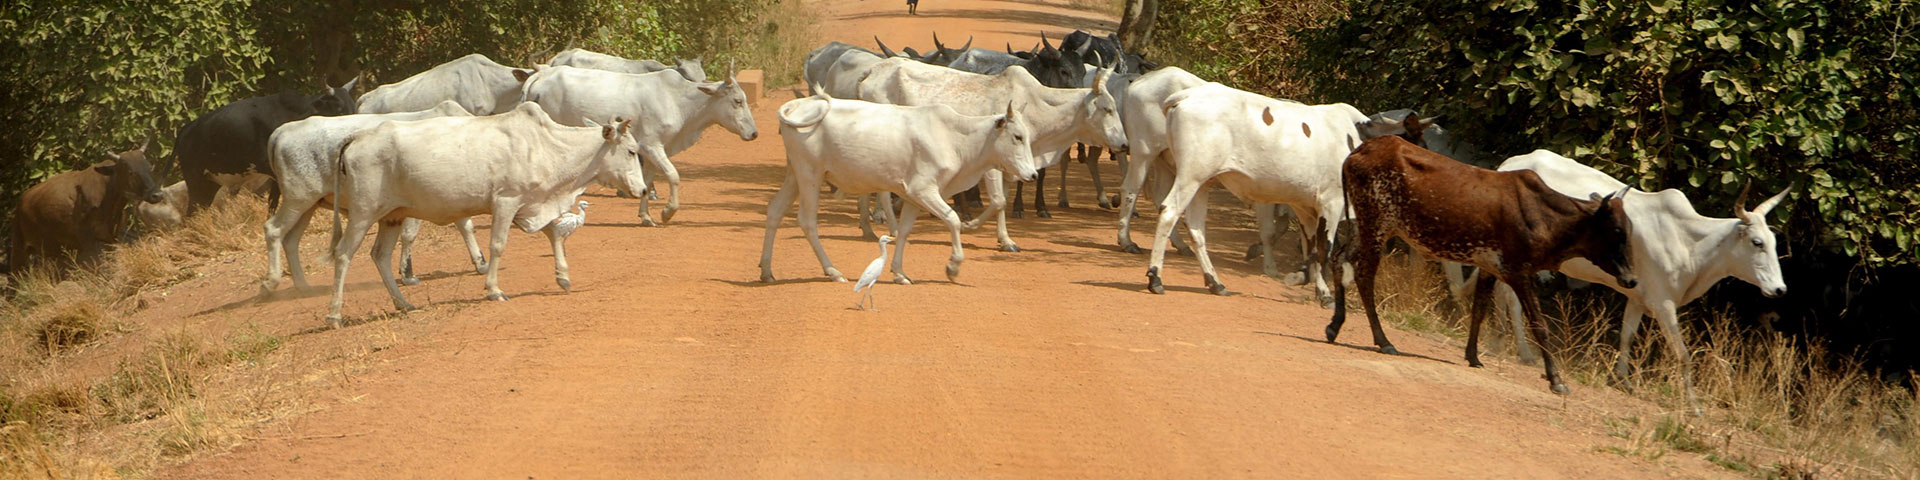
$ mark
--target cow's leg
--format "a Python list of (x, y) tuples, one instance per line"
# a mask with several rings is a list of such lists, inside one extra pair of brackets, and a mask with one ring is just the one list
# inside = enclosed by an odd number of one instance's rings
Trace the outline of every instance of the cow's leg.
[(1528, 329), (1534, 341), (1541, 348), (1541, 355), (1550, 389), (1557, 394), (1566, 394), (1571, 391), (1563, 381), (1552, 353), (1555, 349), (1533, 289), (1531, 272), (1508, 272), (1500, 274), (1502, 282), (1509, 286), (1518, 297), (1528, 324)]
[[(648, 145), (642, 156), (664, 175), (669, 185), (668, 203), (661, 216), (659, 223), (663, 224), (670, 221), (679, 208), (680, 198), (679, 193), (680, 176), (661, 145)], [(648, 213), (649, 203), (644, 196), (640, 206), (641, 212), (642, 224), (653, 227), (654, 223)], [(649, 193), (654, 189), (649, 185)], [(816, 190), (815, 196), (819, 195)]]
[(819, 239), (818, 224), (818, 205), (820, 192), (817, 186), (819, 182), (803, 182), (798, 184), (813, 185), (807, 188), (798, 188), (799, 203), (798, 220), (801, 227), (824, 270), (824, 274), (837, 282), (846, 282), (845, 278), (832, 264)]
[[(1027, 182), (1015, 181), (1013, 182), (1013, 197), (1011, 207), (1007, 209), (1007, 216), (1013, 218), (1024, 218), (1024, 198), (1023, 193)], [(1044, 179), (1044, 169), (1039, 169), (1037, 176)]]
[(550, 242), (555, 263), (555, 276), (557, 285), (565, 292), (571, 293), (571, 284), (564, 246), (565, 237), (556, 233), (551, 225), (543, 230)]
[(466, 246), (470, 257), (470, 262), (478, 275), (485, 273), (487, 266), (486, 258), (483, 256), (475, 235), (472, 217), (466, 217), (455, 222), (455, 226), (459, 231)]
[(969, 192), (977, 193), (977, 187), (956, 194), (951, 197), (953, 201), (953, 207), (963, 218), (972, 223), (977, 217), (973, 216), (970, 203), (967, 198)]
[(409, 218), (402, 221), (399, 237), (400, 249), (400, 257), (398, 271), (399, 281), (407, 285), (417, 285), (421, 282), (415, 275), (412, 264), (412, 246), (419, 233), (421, 226), (421, 220)]
[[(988, 200), (986, 207), (979, 215), (964, 225), (963, 229), (971, 230), (976, 227), (989, 216), (996, 218), (996, 231), (997, 239), (1003, 251), (1012, 252), (1019, 252), (1020, 248), (1011, 238), (1008, 232), (1006, 219), (1008, 215), (1006, 209), (1008, 204), (1004, 190), (1006, 184), (1002, 172), (996, 169), (989, 169), (983, 176), (980, 186), (986, 193)], [(900, 218), (907, 221), (914, 220), (903, 211)], [(1015, 182), (1014, 186), (1018, 189), (1019, 183)]]
[(864, 240), (876, 240), (877, 238), (873, 230), (869, 212), (869, 206), (872, 195), (866, 194), (857, 194), (857, 212), (858, 222), (862, 232), (861, 237)]
[(1374, 343), (1383, 354), (1399, 354), (1397, 350), (1386, 337), (1378, 315), (1375, 282), (1380, 262), (1380, 241), (1376, 240), (1362, 247), (1367, 251), (1355, 259), (1357, 270), (1365, 274), (1356, 275), (1356, 286), (1359, 290), (1359, 294), (1368, 319)]
[[(1377, 272), (1380, 240), (1374, 230), (1373, 226), (1363, 222), (1357, 230), (1354, 240), (1353, 254), (1355, 265), (1355, 285), (1361, 292), (1363, 307), (1372, 319), (1372, 296), (1370, 292), (1374, 284), (1373, 279)], [(1328, 342), (1335, 342), (1346, 319), (1348, 301), (1344, 282), (1335, 282), (1334, 307), (1332, 318), (1325, 332)]]
[(771, 273), (772, 251), (777, 229), (788, 209), (794, 204), (797, 194), (797, 182), (795, 176), (790, 173), (784, 181), (780, 189), (769, 203), (766, 224), (762, 256), (760, 261), (761, 277), (761, 282), (770, 282), (775, 279)]
[(1497, 310), (1504, 310), (1505, 317), (1509, 319), (1514, 337), (1516, 355), (1521, 363), (1529, 365), (1538, 365), (1540, 360), (1539, 354), (1533, 343), (1527, 340), (1524, 334), (1526, 330), (1525, 319), (1523, 315), (1523, 309), (1516, 293), (1503, 285), (1496, 287), (1496, 298), (1500, 303), (1496, 304)]
[[(1278, 234), (1277, 223), (1274, 219), (1276, 204), (1266, 203), (1256, 203), (1254, 209), (1259, 231), (1258, 242), (1252, 247), (1258, 247), (1258, 255), (1263, 256), (1262, 263), (1263, 273), (1270, 277), (1279, 278), (1280, 274), (1272, 251), (1272, 247)], [(1250, 247), (1248, 259), (1255, 255)]]
[(881, 221), (890, 227), (895, 223), (897, 218), (895, 204), (891, 192), (880, 192), (875, 195), (875, 205), (879, 212)]
[(904, 253), (909, 244), (908, 237), (920, 213), (920, 207), (917, 201), (910, 201), (901, 207), (900, 220), (892, 226), (891, 230), (895, 245), (890, 262), (890, 269), (894, 275), (893, 282), (900, 285), (911, 285), (911, 278), (903, 271)]
[[(1098, 206), (1103, 209), (1112, 208), (1104, 191), (1104, 183), (1099, 170), (1099, 159), (1103, 152), (1102, 147), (1094, 146), (1089, 146), (1088, 149), (1091, 154), (1083, 157), (1093, 182)], [(1061, 199), (1061, 207), (1066, 207), (1066, 197), (1063, 192)]]
[[(284, 252), (290, 264), (297, 265), (299, 253), (297, 242), (290, 249), (286, 247), (286, 240), (291, 234), (296, 235), (303, 226), (304, 222), (311, 210), (311, 205), (299, 206), (290, 202), (279, 206), (264, 224), (264, 239), (266, 243), (268, 271), (261, 283), (261, 295), (267, 295), (278, 286), (282, 272), (282, 256)], [(305, 282), (296, 273), (296, 279), (301, 283)]]
[(1621, 385), (1627, 385), (1633, 374), (1632, 366), (1633, 358), (1632, 351), (1634, 341), (1646, 310), (1643, 300), (1636, 300), (1630, 299), (1624, 310), (1621, 333), (1618, 341), (1619, 353), (1613, 373), (1614, 380)]
[[(951, 232), (952, 238), (952, 251), (946, 271), (947, 277), (950, 281), (956, 282), (964, 256), (962, 248), (961, 230), (963, 226), (958, 217), (942, 200), (936, 188), (929, 188), (921, 191), (910, 192), (909, 205), (919, 205), (926, 209), (936, 218), (947, 224)], [(899, 247), (904, 248), (906, 244), (903, 236)]]
[(1480, 330), (1484, 319), (1491, 309), (1493, 291), (1495, 287), (1496, 279), (1490, 276), (1485, 276), (1478, 279), (1472, 287), (1469, 335), (1465, 351), (1465, 357), (1469, 366), (1478, 368), (1484, 366), (1479, 358), (1479, 351), (1478, 347)]
[(1704, 411), (1694, 393), (1691, 378), (1691, 357), (1677, 322), (1677, 305), (1671, 300), (1655, 300), (1648, 305), (1654, 317), (1662, 329), (1672, 360), (1677, 363), (1682, 375), (1683, 388), (1691, 411), (1696, 416), (1703, 415)]
[(1187, 207), (1185, 213), (1185, 222), (1193, 239), (1193, 247), (1202, 269), (1204, 281), (1212, 293), (1218, 295), (1225, 295), (1229, 293), (1223, 283), (1219, 281), (1206, 247), (1205, 229), (1208, 206), (1208, 195), (1204, 186), (1194, 197)]
[(1175, 184), (1162, 204), (1151, 254), (1149, 268), (1147, 274), (1149, 291), (1158, 294), (1164, 294), (1164, 288), (1160, 275), (1169, 239), (1180, 216), (1189, 203), (1193, 201), (1202, 182), (1182, 179)]
[(489, 259), (485, 285), (487, 293), (485, 299), (505, 302), (508, 298), (498, 287), (498, 272), (503, 262), (503, 256), (509, 233), (512, 228), (513, 214), (518, 211), (520, 205), (502, 202), (495, 205), (492, 213), (493, 223), (490, 229), (490, 237)]
[(298, 222), (284, 231), (285, 235), (281, 242), (281, 249), (285, 256), (288, 267), (288, 271), (294, 283), (294, 288), (301, 290), (310, 288), (304, 272), (304, 263), (301, 257), (300, 246), (305, 233), (317, 210), (310, 207), (300, 218)]
[[(1059, 162), (1060, 172), (1058, 181), (1056, 207), (1063, 208), (1069, 208), (1069, 202), (1067, 192), (1067, 180), (1072, 156), (1070, 152), (1064, 155), (1063, 159)], [(1085, 152), (1085, 146), (1083, 145), (1080, 153), (1084, 162)]]
[[(1035, 196), (1034, 210), (1037, 218), (1051, 218), (1051, 214), (1046, 205), (1044, 198), (1045, 180), (1047, 177), (1047, 168), (1042, 168), (1037, 170), (1038, 175), (1034, 184)], [(1056, 156), (1059, 154), (1052, 154)]]
[(349, 217), (345, 234), (341, 235), (333, 249), (334, 275), (334, 290), (329, 306), (327, 321), (331, 328), (340, 328), (343, 324), (342, 312), (344, 301), (344, 289), (350, 260), (362, 241), (366, 232), (372, 225), (371, 214)]
[(1123, 162), (1123, 168), (1124, 174), (1121, 186), (1121, 197), (1118, 202), (1118, 236), (1117, 241), (1122, 251), (1129, 253), (1141, 253), (1140, 248), (1130, 239), (1130, 223), (1135, 214), (1138, 197), (1141, 188), (1144, 184), (1151, 158), (1146, 158), (1139, 162)]
[(183, 175), (188, 191), (188, 211), (180, 212), (184, 221), (184, 218), (211, 204), (221, 189), (221, 185), (214, 181), (205, 171), (195, 172), (190, 171)]
[(402, 229), (400, 222), (380, 221), (374, 245), (371, 253), (372, 259), (391, 298), (395, 309), (403, 312), (418, 309), (406, 300), (398, 288), (393, 267), (393, 256), (396, 244)]

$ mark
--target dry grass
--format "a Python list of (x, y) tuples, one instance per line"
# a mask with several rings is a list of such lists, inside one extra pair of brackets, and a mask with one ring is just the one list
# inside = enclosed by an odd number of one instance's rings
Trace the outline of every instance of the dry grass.
[[(1680, 364), (1669, 357), (1651, 318), (1646, 319), (1636, 346), (1640, 369), (1628, 386), (1630, 393), (1658, 407), (1650, 416), (1606, 419), (1609, 433), (1625, 442), (1596, 449), (1651, 460), (1679, 452), (1698, 456), (1728, 470), (1761, 478), (1915, 478), (1920, 473), (1920, 399), (1909, 387), (1880, 379), (1853, 358), (1771, 332), (1745, 332), (1731, 314), (1695, 304), (1681, 312), (1691, 350), (1692, 387), (1708, 411), (1704, 417), (1689, 414)], [(1569, 380), (1594, 388), (1608, 388), (1615, 359), (1622, 296), (1603, 289), (1557, 293), (1541, 301), (1561, 347), (1555, 354)], [(1403, 329), (1445, 335), (1457, 342), (1465, 340), (1465, 305), (1455, 306), (1436, 271), (1427, 266), (1411, 267), (1397, 257), (1383, 261), (1378, 287), (1382, 317)], [(1511, 340), (1488, 338), (1489, 331), (1508, 330), (1500, 318), (1489, 318), (1483, 325), (1482, 352), (1511, 351)], [(1707, 329), (1687, 328), (1689, 316), (1704, 316)]]
[(806, 55), (821, 44), (817, 13), (802, 1), (781, 1), (768, 4), (765, 11), (759, 15), (765, 20), (760, 32), (750, 32), (740, 37), (745, 44), (738, 47), (741, 68), (751, 65), (764, 71), (764, 92), (771, 92), (773, 87), (800, 84)]
[(236, 411), (208, 394), (211, 379), (229, 372), (228, 364), (256, 362), (271, 355), (281, 345), (281, 339), (255, 332), (234, 337), (224, 346), (185, 330), (164, 334), (137, 349), (108, 372), (89, 377), (72, 372), (73, 353), (110, 340), (130, 327), (120, 320), (149, 306), (149, 294), (192, 277), (194, 269), (212, 259), (244, 253), (259, 256), (259, 228), (266, 215), (262, 199), (242, 194), (218, 203), (177, 230), (155, 233), (111, 250), (100, 263), (57, 273), (41, 270), (21, 272), (8, 280), (13, 295), (0, 306), (0, 430), (0, 478), (117, 478), (123, 473), (147, 471), (164, 458), (177, 458), (235, 442)]

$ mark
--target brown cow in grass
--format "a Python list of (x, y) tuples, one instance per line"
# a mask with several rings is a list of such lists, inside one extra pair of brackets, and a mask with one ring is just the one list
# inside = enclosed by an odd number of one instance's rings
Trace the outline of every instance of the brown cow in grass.
[[(1581, 200), (1555, 192), (1531, 171), (1498, 172), (1465, 164), (1419, 147), (1400, 137), (1388, 136), (1367, 140), (1345, 160), (1343, 180), (1356, 227), (1351, 252), (1357, 288), (1372, 330), (1374, 342), (1383, 353), (1398, 354), (1383, 332), (1375, 309), (1374, 278), (1380, 262), (1380, 250), (1387, 240), (1397, 236), (1428, 257), (1476, 265), (1513, 289), (1519, 296), (1533, 339), (1541, 345), (1547, 378), (1554, 393), (1568, 393), (1556, 366), (1530, 278), (1535, 273), (1575, 257), (1584, 257), (1631, 289), (1635, 282), (1628, 258), (1628, 221), (1618, 193)], [(1345, 320), (1346, 299), (1343, 282), (1336, 282), (1335, 311), (1325, 332), (1329, 342), (1334, 342)], [(1472, 322), (1474, 333), (1485, 315), (1492, 284), (1488, 283), (1476, 296)], [(1475, 350), (1466, 352), (1470, 365), (1481, 367)], [(1417, 117), (1406, 120), (1418, 126)]]
[(32, 258), (89, 261), (99, 257), (105, 245), (118, 240), (126, 220), (126, 210), (130, 202), (156, 203), (163, 201), (162, 189), (156, 181), (143, 147), (117, 154), (107, 153), (109, 159), (80, 170), (58, 174), (23, 192), (12, 218), (13, 226), (8, 257), (8, 265), (16, 272), (24, 270)]

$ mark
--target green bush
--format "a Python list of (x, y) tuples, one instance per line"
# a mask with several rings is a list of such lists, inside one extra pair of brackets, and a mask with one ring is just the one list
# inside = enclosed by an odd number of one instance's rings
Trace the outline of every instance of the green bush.
[(1795, 1), (1654, 0), (1361, 2), (1321, 9), (1238, 0), (1177, 0), (1162, 8), (1189, 40), (1166, 34), (1161, 48), (1208, 52), (1196, 68), (1203, 76), (1252, 90), (1318, 101), (1344, 101), (1367, 111), (1406, 107), (1444, 116), (1451, 131), (1489, 151), (1516, 155), (1540, 147), (1563, 153), (1646, 189), (1683, 187), (1707, 214), (1727, 215), (1734, 195), (1750, 180), (1756, 192), (1772, 192), (1797, 182), (1801, 188), (1782, 208), (1794, 243), (1844, 255), (1872, 267), (1920, 264), (1920, 84), (1920, 4), (1899, 0)]

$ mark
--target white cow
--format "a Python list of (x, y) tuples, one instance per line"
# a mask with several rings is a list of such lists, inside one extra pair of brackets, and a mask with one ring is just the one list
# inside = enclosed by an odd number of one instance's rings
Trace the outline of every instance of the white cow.
[[(1164, 102), (1170, 143), (1165, 161), (1173, 167), (1172, 185), (1162, 205), (1148, 272), (1150, 291), (1165, 293), (1159, 277), (1169, 236), (1183, 212), (1208, 288), (1217, 295), (1227, 291), (1214, 272), (1204, 237), (1207, 197), (1204, 187), (1215, 181), (1247, 203), (1287, 204), (1293, 208), (1303, 225), (1316, 226), (1309, 270), (1323, 305), (1332, 299), (1318, 264), (1323, 261), (1338, 219), (1347, 210), (1341, 183), (1341, 167), (1352, 149), (1366, 139), (1405, 130), (1401, 126), (1375, 125), (1369, 118), (1347, 104), (1313, 106), (1274, 99), (1211, 82), (1175, 93)], [(1320, 224), (1321, 216), (1333, 218)], [(1271, 242), (1266, 253), (1271, 257)]]
[[(1013, 66), (996, 75), (975, 74), (903, 59), (887, 59), (873, 66), (859, 87), (860, 99), (874, 102), (913, 106), (926, 105), (947, 105), (964, 115), (992, 115), (1010, 103), (1017, 105), (1034, 134), (1031, 143), (1037, 168), (1047, 168), (1057, 163), (1068, 147), (1077, 142), (1098, 145), (1120, 152), (1128, 151), (1128, 142), (1117, 111), (1117, 105), (1105, 86), (1112, 69), (1102, 69), (1097, 73), (1093, 88), (1052, 88), (1041, 85), (1024, 67)], [(1002, 249), (1018, 252), (1018, 247), (1006, 233), (1006, 206), (1000, 169), (986, 171), (986, 189), (991, 203), (986, 211), (968, 223), (969, 228), (976, 226), (990, 214), (997, 216), (997, 232)]]
[(832, 265), (819, 241), (817, 218), (820, 185), (829, 180), (846, 192), (857, 194), (889, 192), (908, 199), (891, 233), (901, 244), (893, 253), (891, 267), (896, 284), (911, 284), (902, 267), (907, 238), (922, 207), (946, 224), (952, 233), (952, 254), (946, 270), (949, 281), (957, 278), (963, 257), (960, 234), (963, 225), (957, 213), (945, 203), (945, 197), (978, 185), (986, 171), (997, 168), (1010, 171), (1023, 180), (1037, 175), (1032, 154), (1033, 133), (1025, 121), (1027, 115), (1008, 103), (997, 115), (967, 116), (947, 106), (899, 106), (817, 95), (788, 102), (780, 108), (781, 132), (788, 159), (788, 174), (778, 194), (770, 201), (761, 263), (761, 281), (771, 281), (772, 248), (777, 227), (797, 196), (800, 204), (799, 221), (827, 276), (843, 283), (846, 278)]
[(357, 113), (395, 113), (428, 110), (445, 100), (452, 100), (474, 115), (490, 115), (510, 110), (519, 103), (522, 84), (535, 71), (504, 66), (480, 54), (470, 54), (415, 75), (399, 82), (383, 85), (359, 97), (357, 104)]
[(175, 228), (182, 224), (183, 220), (181, 212), (187, 211), (188, 205), (188, 194), (186, 185), (183, 180), (163, 188), (164, 201), (159, 203), (152, 203), (140, 202), (136, 207), (142, 223), (148, 230), (162, 230)]
[[(642, 157), (666, 177), (671, 192), (659, 223), (669, 222), (680, 207), (679, 175), (669, 158), (692, 146), (708, 126), (717, 124), (747, 141), (757, 139), (757, 132), (746, 96), (731, 75), (723, 82), (700, 83), (689, 81), (674, 72), (632, 74), (568, 67), (546, 68), (526, 82), (523, 100), (539, 104), (562, 124), (583, 125), (592, 120), (616, 117), (635, 119), (633, 136), (640, 142)], [(654, 225), (647, 198), (642, 195), (638, 214), (644, 225)]]
[[(809, 85), (817, 85), (816, 89), (821, 90), (838, 98), (858, 98), (861, 82), (867, 77), (871, 70), (886, 58), (881, 55), (856, 47), (842, 51), (836, 55), (828, 51), (818, 57), (818, 61), (826, 64), (819, 77), (808, 77)], [(813, 65), (809, 64), (809, 70), (813, 70)], [(826, 58), (833, 58), (829, 63)]]
[(401, 221), (408, 217), (444, 224), (487, 213), (493, 218), (486, 286), (488, 299), (504, 301), (507, 297), (498, 287), (498, 274), (508, 234), (515, 225), (525, 232), (544, 231), (552, 244), (558, 286), (571, 291), (562, 238), (550, 227), (591, 183), (618, 185), (636, 194), (646, 193), (637, 160), (641, 147), (630, 132), (631, 122), (614, 119), (614, 124), (601, 127), (569, 127), (554, 121), (536, 104), (524, 104), (507, 113), (485, 117), (451, 117), (388, 123), (350, 135), (342, 150), (336, 190), (336, 212), (345, 208), (349, 223), (334, 251), (335, 279), (328, 323), (340, 327), (348, 263), (371, 224), (381, 224), (371, 255), (397, 310), (414, 309), (399, 292), (389, 264)]
[[(1631, 375), (1632, 343), (1644, 315), (1651, 314), (1660, 326), (1672, 357), (1680, 360), (1690, 403), (1697, 405), (1692, 393), (1687, 349), (1677, 322), (1677, 309), (1699, 297), (1726, 276), (1757, 285), (1768, 298), (1784, 295), (1787, 290), (1778, 260), (1776, 238), (1766, 221), (1766, 215), (1785, 198), (1791, 188), (1767, 199), (1752, 210), (1745, 210), (1746, 190), (1735, 200), (1735, 218), (1716, 218), (1699, 215), (1683, 193), (1672, 189), (1651, 193), (1630, 190), (1622, 201), (1631, 225), (1629, 243), (1633, 271), (1641, 275), (1634, 288), (1624, 288), (1583, 257), (1561, 263), (1559, 271), (1575, 279), (1608, 286), (1628, 297), (1619, 344), (1620, 353), (1613, 373), (1623, 381)], [(1622, 191), (1627, 185), (1604, 173), (1547, 150), (1537, 150), (1528, 154), (1509, 158), (1497, 168), (1501, 171), (1532, 170), (1556, 192), (1584, 199), (1590, 194)], [(1497, 290), (1501, 304), (1518, 305), (1512, 290), (1503, 286)], [(1508, 308), (1518, 330), (1519, 307)]]
[(680, 59), (678, 65), (670, 66), (658, 61), (647, 59), (635, 60), (578, 48), (572, 48), (559, 53), (545, 63), (551, 66), (567, 66), (625, 73), (642, 74), (668, 70), (674, 70), (687, 80), (694, 82), (706, 82), (706, 76), (700, 59)]
[[(1130, 226), (1140, 191), (1144, 185), (1150, 170), (1157, 172), (1155, 177), (1162, 180), (1155, 185), (1154, 203), (1158, 204), (1165, 198), (1170, 182), (1165, 181), (1173, 172), (1165, 154), (1171, 143), (1164, 104), (1172, 95), (1190, 88), (1206, 84), (1206, 81), (1178, 67), (1166, 67), (1141, 76), (1130, 84), (1121, 107), (1123, 123), (1131, 150), (1125, 156), (1122, 198), (1119, 204), (1118, 245), (1127, 253), (1141, 253), (1141, 249), (1130, 238)], [(1132, 161), (1136, 155), (1141, 161)]]
[[(281, 276), (281, 259), (283, 254), (296, 289), (308, 288), (299, 253), (299, 245), (309, 223), (322, 202), (330, 202), (334, 192), (334, 172), (338, 171), (340, 150), (351, 134), (375, 127), (387, 121), (405, 121), (444, 117), (466, 117), (471, 115), (454, 101), (446, 100), (429, 110), (403, 113), (360, 114), (331, 117), (313, 117), (285, 124), (276, 130), (268, 140), (268, 161), (282, 192), (282, 200), (265, 224), (268, 271), (262, 282), (263, 295), (277, 287)], [(407, 219), (403, 228), (400, 277), (409, 285), (419, 283), (411, 268), (412, 243), (419, 230), (419, 220)], [(485, 264), (474, 235), (471, 220), (463, 219), (457, 222), (476, 272), (485, 272)]]

